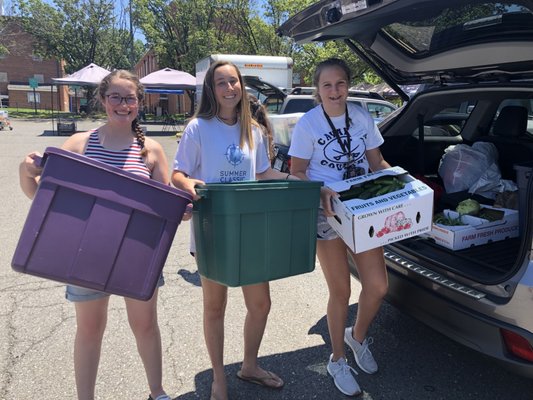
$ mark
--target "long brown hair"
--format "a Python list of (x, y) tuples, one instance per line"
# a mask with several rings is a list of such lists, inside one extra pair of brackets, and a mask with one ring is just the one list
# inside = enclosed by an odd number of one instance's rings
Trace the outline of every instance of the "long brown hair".
[(271, 161), (274, 159), (275, 150), (273, 140), (273, 129), (267, 114), (267, 110), (265, 106), (253, 95), (249, 95), (250, 108), (252, 117), (259, 125), (263, 132), (267, 140), (268, 148), (268, 154)]
[[(144, 98), (144, 87), (137, 76), (131, 72), (126, 70), (115, 70), (103, 78), (98, 87), (98, 93), (100, 97), (100, 100), (103, 104), (106, 94), (113, 79), (123, 79), (128, 80), (134, 83), (136, 87), (136, 95), (140, 106)], [(132, 122), (131, 128), (135, 135), (137, 142), (141, 148), (141, 155), (146, 157), (147, 151), (145, 147), (145, 135), (140, 125), (137, 117)]]
[(241, 88), (241, 99), (237, 106), (237, 117), (240, 122), (240, 143), (241, 149), (246, 142), (250, 148), (254, 147), (253, 137), (251, 128), (252, 124), (258, 124), (252, 120), (249, 104), (248, 95), (245, 88), (245, 84), (241, 74), (237, 66), (231, 62), (227, 61), (215, 61), (209, 68), (205, 76), (202, 88), (202, 93), (199, 106), (194, 115), (195, 118), (211, 119), (217, 117), (219, 110), (219, 106), (216, 100), (215, 93), (215, 88), (214, 75), (217, 68), (227, 65), (232, 66), (235, 70), (237, 74)]

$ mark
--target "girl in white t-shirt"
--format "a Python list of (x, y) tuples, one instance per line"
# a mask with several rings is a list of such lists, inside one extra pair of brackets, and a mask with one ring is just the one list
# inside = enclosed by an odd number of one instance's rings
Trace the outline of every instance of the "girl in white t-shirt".
[(359, 299), (357, 317), (353, 326), (345, 329), (350, 295), (350, 275), (347, 256), (349, 249), (327, 222), (326, 216), (334, 216), (331, 207), (331, 197), (339, 195), (328, 188), (326, 184), (390, 167), (383, 158), (379, 148), (383, 139), (371, 116), (359, 106), (346, 103), (350, 80), (350, 72), (345, 62), (339, 59), (329, 59), (317, 65), (314, 80), (319, 105), (303, 115), (294, 128), (289, 153), (291, 157), (291, 173), (299, 178), (325, 182), (322, 192), (323, 210), (319, 211), (317, 253), (329, 290), (327, 313), (328, 327), (333, 348), (327, 367), (328, 372), (333, 378), (338, 389), (346, 395), (356, 395), (361, 391), (346, 361), (344, 347), (345, 341), (354, 353), (357, 364), (364, 372), (371, 373), (377, 372), (377, 365), (368, 347), (373, 339), (365, 337), (370, 325), (378, 311), (388, 287), (382, 247), (353, 255), (362, 287)]
[[(194, 117), (186, 127), (176, 154), (172, 179), (174, 185), (192, 194), (194, 198), (199, 199), (193, 186), (205, 183), (228, 183), (239, 181), (270, 179), (299, 179), (288, 174), (271, 169), (259, 125), (251, 117), (249, 102), (242, 77), (237, 67), (229, 62), (220, 61), (211, 65), (205, 77), (200, 105)], [(262, 369), (256, 361), (271, 305), (269, 284), (266, 282), (242, 287), (247, 313), (244, 331), (244, 356), (242, 366), (237, 376), (246, 381), (276, 389), (281, 388), (284, 383), (276, 374)], [(227, 287), (201, 275), (204, 309), (204, 335), (213, 370), (213, 381), (211, 389), (211, 400), (226, 400), (228, 396), (223, 361), (224, 327), (224, 317), (227, 299)], [(191, 253), (195, 252), (194, 244), (191, 242)]]

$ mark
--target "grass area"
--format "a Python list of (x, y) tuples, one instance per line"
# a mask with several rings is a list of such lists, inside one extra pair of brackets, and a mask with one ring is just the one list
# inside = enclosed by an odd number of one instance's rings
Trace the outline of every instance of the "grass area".
[(51, 110), (39, 110), (38, 108), (36, 112), (34, 109), (28, 108), (9, 108), (8, 106), (7, 110), (9, 114), (9, 118), (39, 119), (51, 119), (52, 117), (57, 119), (59, 117), (64, 118), (75, 119), (79, 119), (84, 118), (80, 115), (78, 115), (68, 112), (64, 112), (54, 111), (53, 114)]
[[(33, 108), (9, 108), (8, 106), (7, 110), (9, 114), (9, 118), (39, 119), (61, 118), (81, 120), (86, 118), (103, 119), (106, 117), (105, 112), (94, 112), (89, 115), (85, 114), (76, 114), (69, 112), (65, 112), (53, 111), (53, 115), (51, 110), (41, 110), (37, 109), (37, 113)], [(146, 114), (146, 121), (151, 122), (164, 121), (164, 117), (157, 117), (153, 114)], [(185, 114), (175, 114), (172, 115), (167, 116), (177, 121), (183, 121), (189, 116)]]

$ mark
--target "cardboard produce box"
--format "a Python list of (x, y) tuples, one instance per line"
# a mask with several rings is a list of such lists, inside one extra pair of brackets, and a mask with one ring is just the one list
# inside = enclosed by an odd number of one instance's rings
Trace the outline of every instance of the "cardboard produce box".
[[(433, 190), (424, 183), (411, 176), (402, 167), (394, 167), (327, 185), (333, 190), (339, 193), (340, 197), (333, 199), (333, 208), (336, 217), (328, 217), (328, 221), (353, 252), (358, 253), (414, 236), (429, 232), (432, 226), (433, 204)], [(367, 186), (366, 181), (375, 184), (394, 178), (401, 182), (402, 187), (388, 193), (384, 183), (382, 190), (377, 190), (377, 195), (370, 198), (350, 198), (343, 200), (350, 192)], [(366, 197), (368, 193), (360, 195)]]
[(497, 208), (484, 205), (481, 207), (491, 210), (495, 210), (501, 212), (502, 219), (494, 221), (465, 215), (461, 216), (456, 212), (451, 210), (444, 210), (444, 214), (452, 218), (460, 218), (465, 225), (450, 226), (434, 223), (431, 231), (427, 235), (433, 238), (438, 245), (454, 250), (459, 250), (474, 246), (482, 245), (490, 242), (503, 240), (507, 238), (517, 237), (519, 233), (518, 211), (509, 209)]

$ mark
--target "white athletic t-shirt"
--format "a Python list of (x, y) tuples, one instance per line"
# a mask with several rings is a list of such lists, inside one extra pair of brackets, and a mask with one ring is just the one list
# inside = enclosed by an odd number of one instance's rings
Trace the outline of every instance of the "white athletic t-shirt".
[[(246, 143), (242, 149), (240, 143), (240, 124), (228, 125), (215, 118), (210, 119), (196, 118), (189, 122), (182, 136), (175, 156), (173, 169), (183, 172), (192, 178), (199, 179), (207, 183), (227, 183), (256, 180), (256, 173), (265, 172), (270, 166), (262, 134), (259, 127), (252, 125), (254, 145), (252, 150)], [(191, 222), (190, 251), (195, 252), (195, 247), (193, 226)]]
[(255, 180), (256, 174), (266, 171), (270, 165), (261, 133), (259, 127), (252, 126), (254, 145), (252, 150), (246, 143), (242, 149), (240, 144), (240, 124), (228, 125), (215, 118), (210, 119), (196, 118), (189, 122), (184, 131), (175, 156), (173, 169), (181, 171), (193, 178), (202, 180), (207, 183), (226, 183)]
[[(333, 134), (330, 126), (326, 119), (321, 105), (318, 105), (303, 115), (298, 121), (293, 130), (289, 152), (289, 156), (310, 160), (306, 173), (310, 180), (321, 181), (326, 184), (342, 180), (348, 160), (348, 154), (342, 148)], [(349, 131), (351, 138), (350, 152), (353, 160), (358, 170), (356, 174), (361, 175), (369, 173), (369, 165), (366, 156), (366, 150), (370, 150), (378, 147), (384, 142), (383, 138), (370, 114), (357, 105), (348, 103), (348, 114), (351, 121)], [(347, 149), (345, 114), (337, 117), (330, 117), (333, 124), (339, 131), (341, 140), (345, 143)]]

